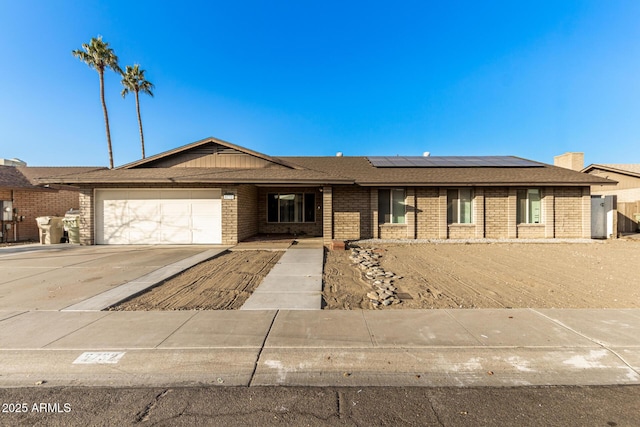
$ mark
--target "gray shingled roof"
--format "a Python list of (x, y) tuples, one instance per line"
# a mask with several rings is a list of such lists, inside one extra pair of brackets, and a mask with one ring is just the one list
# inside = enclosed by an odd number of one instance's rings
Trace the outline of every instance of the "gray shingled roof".
[(6, 166), (2, 165), (0, 168), (0, 188), (27, 190), (43, 190), (39, 185), (43, 179), (49, 183), (53, 183), (61, 177), (70, 176), (77, 176), (83, 173), (106, 168), (96, 167), (54, 167)]
[(0, 165), (0, 188), (11, 189), (34, 189), (33, 184), (19, 171), (17, 167)]
[(334, 177), (320, 171), (279, 168), (239, 169), (207, 168), (136, 168), (127, 169), (99, 170), (75, 175), (38, 180), (42, 183), (73, 184), (84, 183), (88, 184), (105, 183), (229, 183), (277, 183), (336, 184), (353, 184), (353, 179)]
[(433, 186), (456, 185), (554, 185), (558, 184), (567, 185), (615, 184), (613, 181), (559, 167), (538, 163), (539, 167), (448, 167), (374, 168), (365, 157), (285, 157), (284, 159), (308, 169), (319, 170), (332, 176), (339, 176), (352, 178), (358, 185), (424, 185)]
[(150, 168), (116, 169), (112, 170), (104, 169), (37, 180), (41, 183), (72, 184), (106, 184), (125, 183), (134, 185), (144, 183), (244, 183), (267, 184), (357, 184), (365, 186), (384, 185), (422, 186), (507, 185), (565, 185), (584, 186), (596, 184), (614, 184), (614, 181), (587, 174), (549, 165), (541, 164), (537, 167), (457, 167), (397, 168), (376, 168), (364, 157), (281, 157), (277, 159), (298, 166), (298, 169), (276, 168), (241, 169), (201, 168)]

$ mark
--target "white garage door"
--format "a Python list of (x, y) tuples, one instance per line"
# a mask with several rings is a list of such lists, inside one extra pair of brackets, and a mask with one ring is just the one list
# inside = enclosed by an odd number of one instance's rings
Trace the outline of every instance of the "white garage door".
[(96, 244), (220, 244), (222, 240), (221, 201), (221, 189), (97, 189), (95, 194)]

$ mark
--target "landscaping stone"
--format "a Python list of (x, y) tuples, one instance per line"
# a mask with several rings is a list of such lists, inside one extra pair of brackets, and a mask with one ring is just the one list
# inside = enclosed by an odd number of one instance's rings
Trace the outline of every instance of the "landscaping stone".
[(402, 277), (392, 272), (386, 271), (381, 267), (379, 261), (382, 256), (383, 250), (379, 249), (369, 249), (354, 247), (351, 251), (349, 258), (357, 267), (363, 271), (363, 278), (370, 283), (374, 291), (366, 294), (370, 301), (373, 307), (382, 307), (401, 303), (401, 301), (397, 296), (397, 288), (391, 284)]

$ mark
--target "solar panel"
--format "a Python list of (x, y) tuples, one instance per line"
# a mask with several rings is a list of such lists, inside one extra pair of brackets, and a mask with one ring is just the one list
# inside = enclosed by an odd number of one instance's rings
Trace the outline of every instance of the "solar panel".
[(408, 156), (371, 156), (366, 158), (375, 167), (383, 168), (402, 167), (404, 168), (419, 167), (544, 167), (540, 163), (529, 160), (511, 156)]

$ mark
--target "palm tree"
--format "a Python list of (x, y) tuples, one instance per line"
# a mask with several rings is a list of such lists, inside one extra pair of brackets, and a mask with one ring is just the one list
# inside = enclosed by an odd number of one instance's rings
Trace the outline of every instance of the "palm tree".
[(104, 97), (104, 72), (107, 67), (118, 73), (123, 73), (118, 64), (118, 59), (113, 50), (110, 48), (108, 43), (102, 41), (102, 35), (96, 38), (92, 38), (89, 44), (83, 44), (82, 49), (72, 51), (73, 55), (98, 72), (100, 81), (100, 96), (105, 120), (110, 166), (113, 170), (114, 165), (109, 123), (107, 109)]
[(135, 95), (137, 115), (139, 125), (139, 129), (141, 141), (142, 155), (143, 160), (145, 157), (145, 151), (144, 138), (139, 103), (139, 92), (145, 93), (153, 97), (152, 89), (155, 88), (153, 84), (145, 79), (144, 75), (145, 71), (140, 69), (138, 64), (134, 64), (134, 67), (126, 66), (126, 71), (122, 74), (122, 78), (121, 82), (124, 87), (121, 94), (124, 99), (129, 92), (133, 92)]

